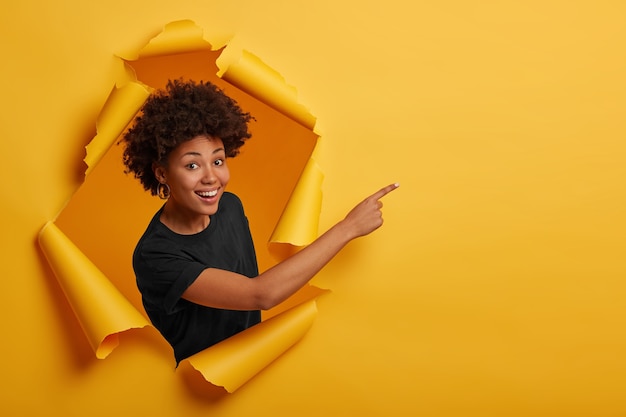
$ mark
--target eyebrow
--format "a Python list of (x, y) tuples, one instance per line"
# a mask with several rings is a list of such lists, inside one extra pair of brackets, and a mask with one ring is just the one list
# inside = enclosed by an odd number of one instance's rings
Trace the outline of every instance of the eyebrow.
[[(203, 155), (199, 152), (195, 151), (189, 151), (191, 152), (187, 152), (180, 157), (191, 156), (199, 156)], [(225, 152), (225, 149), (223, 148), (216, 148), (211, 154), (213, 155), (218, 153), (222, 151)]]

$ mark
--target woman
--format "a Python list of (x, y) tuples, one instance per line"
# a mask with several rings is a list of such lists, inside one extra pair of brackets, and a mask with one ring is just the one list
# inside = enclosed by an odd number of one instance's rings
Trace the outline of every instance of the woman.
[(343, 219), (312, 243), (291, 257), (260, 274), (246, 216), (240, 201), (234, 194), (225, 191), (230, 177), (226, 158), (235, 157), (240, 148), (249, 137), (248, 123), (253, 117), (241, 109), (236, 102), (211, 83), (175, 80), (149, 97), (133, 125), (123, 137), (126, 172), (134, 174), (148, 191), (167, 200), (154, 216), (137, 244), (133, 257), (133, 266), (144, 307), (151, 321), (173, 347), (176, 363), (261, 321), (260, 310), (270, 309), (285, 300), (303, 286), (351, 240), (370, 233), (382, 225), (380, 198), (396, 188), (397, 184), (390, 185), (373, 194), (358, 205)]

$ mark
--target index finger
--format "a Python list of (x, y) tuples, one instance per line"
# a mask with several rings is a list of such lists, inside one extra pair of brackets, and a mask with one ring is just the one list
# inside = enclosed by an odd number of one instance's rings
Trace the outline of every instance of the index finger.
[(399, 187), (399, 183), (394, 183), (382, 188), (378, 191), (375, 193), (371, 195), (371, 198), (378, 200)]

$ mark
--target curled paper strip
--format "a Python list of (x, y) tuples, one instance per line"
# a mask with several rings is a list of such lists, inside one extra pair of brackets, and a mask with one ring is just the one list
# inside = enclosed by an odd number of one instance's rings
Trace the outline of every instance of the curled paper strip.
[(298, 246), (303, 246), (310, 243), (317, 238), (318, 233), (319, 217), (322, 201), (321, 184), (323, 180), (323, 174), (314, 159), (310, 158), (289, 200), (273, 233), (270, 241), (273, 243), (287, 243)]
[(85, 175), (88, 175), (119, 136), (124, 129), (131, 121), (146, 100), (150, 93), (150, 89), (136, 82), (130, 82), (122, 87), (113, 89), (101, 111), (96, 124), (97, 128), (97, 134), (90, 143), (86, 146), (86, 156), (84, 160), (87, 165)]
[(237, 62), (226, 65), (221, 71), (221, 77), (261, 101), (301, 124), (309, 129), (313, 130), (316, 120), (303, 105), (298, 103), (296, 89), (286, 84), (282, 76), (262, 62), (259, 58), (244, 49), (240, 58)]
[(233, 392), (247, 382), (301, 339), (307, 332), (312, 325), (317, 313), (315, 300), (310, 300), (265, 321), (190, 357), (186, 361), (208, 381), (215, 385), (223, 387), (229, 392)]
[(106, 358), (119, 343), (118, 333), (134, 328), (142, 328), (150, 324), (128, 301), (104, 275), (67, 237), (54, 223), (48, 222), (39, 234), (39, 243), (68, 300), (80, 323), (98, 359)]

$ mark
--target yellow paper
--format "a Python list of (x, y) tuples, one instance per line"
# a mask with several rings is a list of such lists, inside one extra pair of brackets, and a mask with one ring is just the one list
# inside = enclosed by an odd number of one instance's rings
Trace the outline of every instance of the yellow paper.
[(283, 77), (264, 63), (256, 56), (249, 52), (244, 50), (238, 61), (224, 66), (220, 71), (221, 77), (271, 107), (286, 115), (309, 129), (313, 130), (316, 120), (303, 105), (298, 103), (296, 90), (291, 86), (287, 85)]
[(89, 174), (132, 119), (150, 94), (150, 89), (136, 82), (130, 82), (121, 87), (115, 87), (108, 98), (97, 120), (97, 134), (91, 142), (86, 146), (86, 156), (84, 160), (87, 165), (85, 175)]
[(222, 342), (192, 356), (186, 360), (195, 369), (208, 381), (217, 386), (224, 387), (227, 391), (232, 393), (252, 378), (291, 347), (303, 337), (312, 325), (317, 313), (315, 300), (310, 300), (227, 339)]
[[(8, 416), (87, 416), (142, 415), (200, 417), (353, 416), (512, 417), (625, 416), (626, 352), (625, 324), (626, 268), (624, 253), (626, 230), (626, 54), (626, 1), (546, 1), (343, 2), (224, 1), (50, 2), (26, 0), (4, 3), (2, 124), (4, 150), (2, 203), (4, 300), (2, 414)], [(58, 213), (84, 177), (84, 147), (95, 134), (95, 120), (121, 67), (112, 54), (127, 46), (140, 50), (169, 20), (195, 18), (209, 41), (234, 33), (236, 42), (275, 67), (302, 92), (324, 130), (324, 159), (317, 159), (325, 174), (322, 224), (328, 224), (354, 202), (387, 183), (399, 181), (403, 187), (383, 199), (384, 227), (351, 243), (313, 282), (333, 289), (332, 296), (318, 302), (319, 317), (305, 338), (231, 396), (211, 397), (212, 387), (193, 369), (195, 386), (183, 385), (164, 340), (152, 328), (120, 333), (120, 346), (104, 361), (96, 359), (41, 250), (33, 246), (43, 225)], [(53, 221), (141, 312), (141, 304), (132, 275), (117, 276), (111, 264), (130, 265), (127, 246), (115, 261), (98, 259), (65, 223)], [(99, 206), (95, 215), (76, 218), (77, 227), (96, 235), (103, 218), (126, 218)], [(127, 199), (106, 189), (96, 202)], [(109, 245), (132, 243), (123, 226), (119, 235)], [(263, 249), (276, 224), (272, 222), (258, 243)], [(91, 186), (104, 161), (84, 181)], [(138, 230), (147, 218), (136, 214)], [(121, 149), (114, 144), (105, 157)]]
[(134, 60), (145, 57), (161, 55), (168, 55), (204, 49), (211, 49), (211, 44), (203, 38), (203, 30), (192, 21), (188, 20), (181, 20), (172, 22), (167, 24), (159, 35), (155, 37), (139, 51), (117, 54), (122, 58), (128, 60)]
[(318, 234), (319, 219), (319, 215), (321, 211), (322, 197), (321, 187), (323, 179), (323, 175), (314, 158), (311, 158), (307, 164), (299, 181), (272, 235), (271, 240), (272, 243), (287, 243), (298, 246), (302, 246), (310, 243), (316, 239)]
[(48, 222), (39, 235), (39, 243), (86, 335), (88, 340), (99, 359), (106, 358), (119, 343), (118, 333), (134, 328), (143, 328), (149, 324), (146, 320), (111, 283), (101, 272), (63, 233), (54, 223)]

